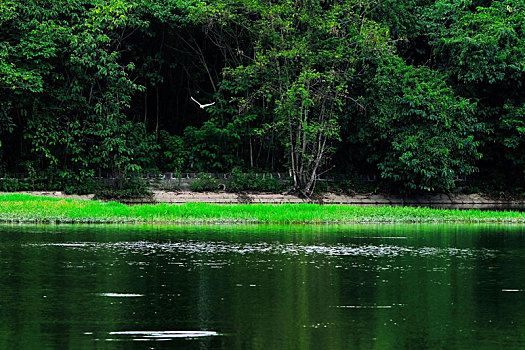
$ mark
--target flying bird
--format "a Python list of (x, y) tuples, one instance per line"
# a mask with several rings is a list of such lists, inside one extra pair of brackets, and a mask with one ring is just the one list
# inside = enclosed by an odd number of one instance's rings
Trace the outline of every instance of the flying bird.
[(198, 104), (201, 109), (204, 109), (211, 106), (215, 104), (215, 102), (207, 104), (202, 104), (192, 97), (190, 95), (191, 100), (192, 100)]

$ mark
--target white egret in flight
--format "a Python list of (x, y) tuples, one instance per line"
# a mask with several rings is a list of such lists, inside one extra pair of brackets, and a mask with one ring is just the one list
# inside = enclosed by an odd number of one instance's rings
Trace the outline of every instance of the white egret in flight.
[(192, 97), (190, 95), (191, 100), (192, 100), (198, 104), (201, 109), (204, 109), (211, 106), (215, 104), (215, 102), (207, 104), (202, 104)]

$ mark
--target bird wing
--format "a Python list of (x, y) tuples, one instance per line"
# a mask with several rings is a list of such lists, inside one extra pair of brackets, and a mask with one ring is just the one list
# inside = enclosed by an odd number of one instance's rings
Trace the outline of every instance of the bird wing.
[(211, 106), (215, 104), (215, 102), (212, 103), (201, 105), (201, 108), (205, 108)]
[(193, 100), (195, 102), (202, 108), (203, 105), (200, 103), (195, 99), (191, 96), (190, 95), (191, 100)]

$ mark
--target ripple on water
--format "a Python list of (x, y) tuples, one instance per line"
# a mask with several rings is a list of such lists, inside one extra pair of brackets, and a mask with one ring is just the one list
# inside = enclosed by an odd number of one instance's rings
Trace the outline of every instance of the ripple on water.
[(166, 341), (179, 338), (192, 339), (197, 338), (217, 336), (220, 335), (214, 331), (116, 331), (107, 333), (113, 338), (109, 338), (105, 340), (111, 339), (118, 341)]
[(303, 255), (350, 256), (373, 258), (406, 256), (437, 257), (450, 256), (466, 258), (475, 257), (494, 257), (496, 252), (488, 249), (464, 249), (448, 247), (443, 248), (437, 247), (416, 247), (399, 245), (379, 244), (346, 244), (324, 245), (304, 245), (293, 243), (269, 243), (265, 242), (249, 243), (236, 243), (220, 241), (201, 241), (188, 240), (177, 242), (151, 242), (145, 241), (100, 243), (94, 242), (28, 244), (32, 246), (48, 246), (81, 249), (97, 250), (101, 249), (115, 251), (121, 254), (126, 253), (134, 253), (143, 255), (180, 253), (193, 254), (229, 254), (233, 253), (242, 254), (257, 254), (288, 255), (292, 256)]
[(349, 309), (390, 309), (395, 308), (404, 307), (407, 305), (405, 304), (399, 304), (401, 303), (395, 304), (396, 303), (388, 305), (367, 304), (369, 305), (364, 304), (354, 305), (336, 305), (330, 306), (330, 308)]
[(122, 293), (98, 293), (97, 296), (108, 297), (114, 297), (129, 298), (138, 297), (142, 297), (145, 295), (141, 294)]

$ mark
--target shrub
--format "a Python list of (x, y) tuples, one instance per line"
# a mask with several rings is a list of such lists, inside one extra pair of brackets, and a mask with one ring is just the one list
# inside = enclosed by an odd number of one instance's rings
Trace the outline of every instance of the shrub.
[(345, 180), (339, 183), (339, 187), (343, 192), (348, 194), (363, 193), (368, 193), (377, 192), (378, 188), (376, 183), (367, 181), (355, 174), (349, 174)]
[(22, 188), (18, 179), (8, 178), (4, 178), (6, 179), (0, 179), (0, 191), (7, 192), (13, 192), (18, 191)]
[(258, 177), (256, 173), (252, 172), (244, 173), (238, 168), (234, 168), (229, 176), (229, 189), (231, 192), (252, 191), (269, 192), (276, 193), (281, 192), (287, 188), (288, 184), (284, 181), (268, 176), (262, 177)]
[(173, 179), (165, 181), (160, 182), (158, 186), (159, 189), (168, 192), (176, 192), (181, 191), (182, 187), (182, 182), (180, 178), (176, 179)]
[(96, 193), (100, 188), (100, 184), (95, 179), (91, 178), (87, 178), (82, 181), (68, 182), (64, 187), (64, 193), (69, 194), (76, 194), (80, 195), (91, 194)]
[(254, 173), (244, 173), (238, 168), (234, 168), (229, 176), (229, 190), (233, 192), (239, 192), (253, 189), (256, 180)]
[(319, 194), (324, 193), (328, 191), (328, 183), (325, 181), (317, 181), (314, 189), (314, 193)]
[(143, 199), (150, 199), (152, 195), (148, 181), (137, 177), (133, 177), (129, 178), (121, 178), (113, 179), (97, 188), (95, 192), (95, 199), (118, 200)]
[(216, 191), (218, 190), (220, 185), (218, 181), (210, 176), (210, 175), (205, 174), (201, 174), (194, 182), (190, 184), (190, 187), (191, 191), (198, 192), (212, 191)]

